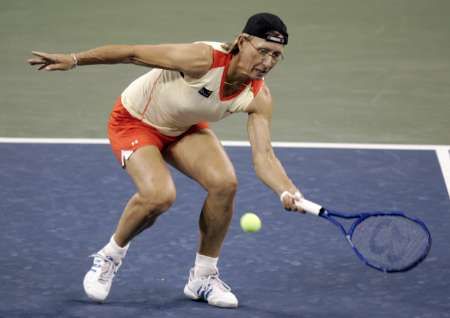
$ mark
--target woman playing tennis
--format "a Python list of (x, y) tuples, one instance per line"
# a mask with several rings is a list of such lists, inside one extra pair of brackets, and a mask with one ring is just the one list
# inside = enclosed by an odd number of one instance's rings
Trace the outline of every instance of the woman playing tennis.
[(168, 210), (175, 200), (176, 190), (168, 168), (168, 163), (199, 183), (208, 192), (199, 218), (200, 240), (194, 265), (190, 272), (183, 292), (190, 298), (203, 300), (214, 306), (234, 308), (238, 306), (238, 300), (229, 287), (219, 278), (218, 259), (232, 216), (237, 183), (235, 172), (231, 162), (217, 137), (208, 127), (207, 123), (220, 120), (234, 113), (243, 112), (248, 114), (248, 133), (253, 155), (253, 163), (257, 176), (280, 197), (283, 207), (288, 210), (300, 210), (294, 202), (302, 197), (300, 192), (286, 174), (284, 169), (272, 150), (271, 141), (272, 97), (263, 79), (282, 58), (284, 47), (288, 42), (288, 33), (285, 25), (278, 16), (267, 13), (259, 13), (249, 18), (241, 34), (230, 44), (207, 42), (184, 44), (138, 45), (111, 45), (73, 54), (51, 54), (33, 51), (34, 57), (28, 63), (49, 71), (72, 69), (77, 66), (100, 64), (130, 63), (151, 67), (152, 70), (132, 82), (120, 95), (110, 117), (108, 131), (113, 153), (132, 179), (137, 190), (128, 202), (109, 242), (94, 255), (93, 266), (84, 277), (84, 288), (87, 295), (95, 301), (104, 301), (108, 296), (114, 277), (122, 263), (133, 238), (144, 230), (152, 226), (159, 215)]

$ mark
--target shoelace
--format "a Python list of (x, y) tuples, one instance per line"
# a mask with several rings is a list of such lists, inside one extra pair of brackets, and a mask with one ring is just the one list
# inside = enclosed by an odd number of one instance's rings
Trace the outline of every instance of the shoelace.
[[(110, 258), (97, 253), (90, 256), (94, 258), (94, 263), (93, 267), (99, 268), (100, 272), (98, 280), (101, 282), (106, 283), (109, 281), (111, 281), (114, 277), (117, 271), (120, 266), (120, 263), (116, 263)], [(96, 262), (96, 258), (100, 259), (100, 262)]]
[(214, 288), (215, 287), (227, 292), (231, 291), (231, 288), (224, 282), (219, 278), (219, 273), (214, 273), (216, 274), (209, 275), (205, 281), (202, 284), (197, 293), (203, 298), (206, 300)]

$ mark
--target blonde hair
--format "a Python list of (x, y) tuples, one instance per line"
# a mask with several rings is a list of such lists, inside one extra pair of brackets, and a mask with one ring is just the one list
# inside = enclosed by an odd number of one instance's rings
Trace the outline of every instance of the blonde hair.
[(245, 33), (242, 33), (237, 36), (236, 36), (234, 40), (230, 42), (227, 42), (221, 45), (221, 46), (227, 53), (231, 53), (232, 55), (236, 55), (239, 53), (239, 49), (238, 42), (241, 36), (242, 37), (249, 39), (251, 38), (251, 36)]

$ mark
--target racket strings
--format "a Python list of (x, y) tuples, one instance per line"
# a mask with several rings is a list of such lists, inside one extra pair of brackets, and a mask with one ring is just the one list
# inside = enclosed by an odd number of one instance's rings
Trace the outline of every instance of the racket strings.
[(353, 231), (351, 237), (353, 244), (365, 261), (371, 265), (386, 271), (400, 271), (413, 265), (420, 260), (427, 254), (430, 244), (430, 239), (427, 230), (419, 223), (405, 217), (394, 215), (385, 215), (381, 216), (372, 216), (365, 219), (356, 226)]

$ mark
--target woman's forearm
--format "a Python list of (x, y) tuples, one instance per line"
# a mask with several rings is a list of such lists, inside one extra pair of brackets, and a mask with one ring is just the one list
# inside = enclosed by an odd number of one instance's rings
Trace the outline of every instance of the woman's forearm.
[(133, 46), (127, 45), (107, 45), (91, 49), (91, 50), (73, 53), (77, 60), (77, 65), (83, 65), (106, 64), (128, 63), (132, 62), (133, 54)]

